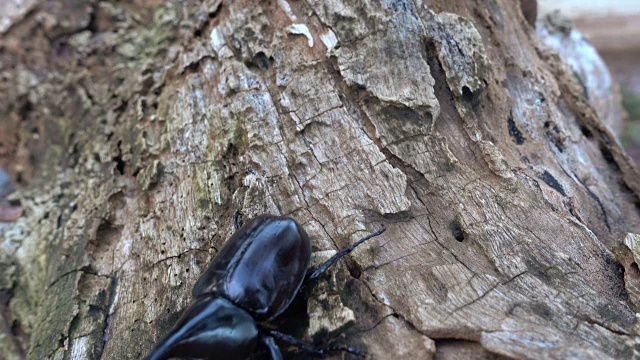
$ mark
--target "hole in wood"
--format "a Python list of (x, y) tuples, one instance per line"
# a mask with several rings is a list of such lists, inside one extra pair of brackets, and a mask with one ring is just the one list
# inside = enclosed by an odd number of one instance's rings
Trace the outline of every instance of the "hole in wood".
[(465, 238), (464, 233), (459, 224), (455, 221), (454, 221), (450, 223), (450, 229), (454, 237), (458, 242), (462, 242)]

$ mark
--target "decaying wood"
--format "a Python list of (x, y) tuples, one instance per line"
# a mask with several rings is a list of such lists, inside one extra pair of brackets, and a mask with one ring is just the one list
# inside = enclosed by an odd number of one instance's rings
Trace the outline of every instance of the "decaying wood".
[(23, 186), (16, 196), (25, 212), (17, 222), (2, 225), (3, 245), (0, 255), (2, 318), (0, 352), (12, 359), (138, 359), (170, 328), (190, 299), (190, 287), (233, 230), (232, 212), (241, 207), (248, 217), (263, 213), (288, 214), (304, 224), (317, 250), (339, 249), (383, 225), (386, 233), (358, 249), (315, 289), (307, 289), (300, 310), (283, 320), (292, 332), (309, 340), (336, 341), (366, 350), (372, 359), (407, 358), (628, 358), (636, 354), (638, 294), (639, 175), (568, 66), (539, 39), (516, 2), (508, 1), (214, 1), (79, 2), (33, 0), (6, 6), (0, 26), (0, 79), (1, 163)]

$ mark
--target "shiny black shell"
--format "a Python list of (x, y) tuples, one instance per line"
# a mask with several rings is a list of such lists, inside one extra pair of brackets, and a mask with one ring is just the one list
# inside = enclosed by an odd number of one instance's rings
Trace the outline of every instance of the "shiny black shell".
[(255, 321), (250, 314), (222, 298), (206, 295), (195, 299), (171, 330), (157, 345), (146, 360), (164, 360), (176, 356), (204, 359), (244, 360), (254, 351), (258, 343), (258, 329)]
[(301, 226), (292, 218), (269, 215), (262, 215), (251, 220), (242, 227), (228, 240), (196, 283), (193, 289), (193, 296), (198, 297), (208, 294), (222, 297), (250, 313), (258, 320), (270, 320), (281, 314), (289, 305), (297, 293), (305, 277), (311, 259), (311, 244), (308, 236)]

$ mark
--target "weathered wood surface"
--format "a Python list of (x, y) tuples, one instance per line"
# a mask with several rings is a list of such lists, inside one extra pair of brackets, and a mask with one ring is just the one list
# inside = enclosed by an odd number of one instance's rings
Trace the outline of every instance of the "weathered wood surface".
[(346, 334), (335, 341), (364, 349), (372, 359), (476, 356), (526, 358), (628, 358), (635, 354), (637, 339), (638, 280), (637, 251), (632, 233), (639, 232), (640, 176), (589, 102), (583, 88), (560, 58), (541, 42), (514, 1), (225, 1), (60, 2), (35, 0), (7, 5), (0, 26), (0, 82), (1, 162), (24, 186), (17, 195), (25, 214), (15, 223), (2, 225), (3, 245), (0, 254), (2, 298), (0, 352), (10, 359), (138, 359), (146, 353), (190, 301), (190, 287), (232, 231), (232, 212), (241, 207), (249, 217), (261, 213), (288, 214), (304, 225), (318, 250), (337, 249), (384, 225), (386, 234), (362, 246), (308, 297), (309, 319), (289, 318), (292, 331), (311, 336), (324, 326)]

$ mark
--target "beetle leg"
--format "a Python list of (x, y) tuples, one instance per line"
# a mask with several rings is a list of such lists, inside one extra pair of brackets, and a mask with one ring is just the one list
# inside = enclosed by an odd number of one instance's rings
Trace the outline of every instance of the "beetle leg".
[(236, 210), (234, 213), (233, 218), (234, 226), (235, 230), (238, 230), (243, 224), (243, 212), (240, 210)]
[(269, 332), (272, 337), (287, 343), (296, 347), (306, 352), (311, 353), (318, 355), (326, 355), (342, 351), (347, 352), (360, 357), (364, 357), (365, 353), (363, 351), (349, 347), (339, 346), (335, 346), (323, 348), (318, 348), (312, 345), (306, 343), (292, 336), (273, 330), (269, 330)]
[(262, 342), (265, 344), (269, 351), (271, 356), (272, 360), (283, 360), (283, 358), (281, 352), (274, 339), (272, 336), (268, 336), (262, 335), (261, 338)]
[(383, 233), (387, 229), (383, 228), (359, 240), (355, 243), (348, 247), (340, 251), (333, 256), (322, 264), (309, 275), (307, 275), (305, 281), (317, 278), (319, 276), (323, 273), (327, 271), (331, 266), (341, 258), (348, 254), (365, 241), (370, 239)]

